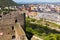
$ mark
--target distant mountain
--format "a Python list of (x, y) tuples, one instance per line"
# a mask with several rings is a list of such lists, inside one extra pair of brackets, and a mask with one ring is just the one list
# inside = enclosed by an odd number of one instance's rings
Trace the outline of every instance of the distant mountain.
[(18, 4), (11, 0), (0, 0), (0, 6), (16, 6), (21, 4)]
[(17, 4), (60, 4), (60, 2), (20, 2)]

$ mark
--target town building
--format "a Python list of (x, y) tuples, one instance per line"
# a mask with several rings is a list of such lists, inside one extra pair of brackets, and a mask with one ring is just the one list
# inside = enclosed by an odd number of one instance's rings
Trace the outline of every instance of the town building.
[(54, 13), (50, 12), (51, 13), (47, 12), (40, 12), (42, 13), (38, 13), (36, 17), (40, 18), (38, 19), (42, 18), (52, 22), (59, 23), (60, 23), (60, 17), (59, 19), (60, 15), (60, 14), (53, 12)]

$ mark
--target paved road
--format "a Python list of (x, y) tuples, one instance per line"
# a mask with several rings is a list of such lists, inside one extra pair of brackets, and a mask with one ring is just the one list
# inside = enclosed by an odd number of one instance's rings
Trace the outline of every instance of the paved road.
[(44, 40), (36, 36), (33, 36), (31, 40)]
[(48, 28), (54, 29), (55, 29), (55, 30), (60, 32), (60, 29), (52, 27), (50, 27)]

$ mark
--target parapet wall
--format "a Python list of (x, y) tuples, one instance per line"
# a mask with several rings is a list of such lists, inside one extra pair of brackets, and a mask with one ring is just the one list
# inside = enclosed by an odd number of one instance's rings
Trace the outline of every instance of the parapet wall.
[(3, 12), (0, 16), (0, 34), (2, 32), (4, 34), (0, 35), (0, 40), (11, 40), (16, 37), (14, 37), (15, 35), (15, 33), (14, 26), (16, 22), (19, 22), (22, 28), (23, 25), (24, 27), (24, 14), (21, 14), (20, 11), (14, 11), (9, 13), (3, 14)]

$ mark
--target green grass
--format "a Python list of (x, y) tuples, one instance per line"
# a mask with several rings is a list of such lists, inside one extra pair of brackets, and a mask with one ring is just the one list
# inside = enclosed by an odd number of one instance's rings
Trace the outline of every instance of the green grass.
[(60, 40), (60, 34), (50, 34), (50, 35), (45, 37), (44, 40)]
[[(51, 23), (51, 22), (46, 21), (45, 20), (43, 21), (43, 20), (36, 20), (36, 19), (32, 19), (32, 18), (26, 18), (26, 31), (29, 32), (41, 38), (43, 38), (44, 40), (46, 40), (46, 39), (49, 40), (49, 36), (52, 35), (54, 39), (53, 40), (56, 40), (57, 37), (55, 37), (55, 34), (57, 36), (57, 34), (60, 34), (60, 32), (56, 31), (56, 30), (52, 30), (52, 29), (50, 29), (48, 26), (49, 26), (49, 23), (51, 25), (53, 24), (54, 26), (53, 27), (56, 25), (58, 27), (59, 25), (56, 24), (55, 23)], [(42, 23), (44, 23), (43, 25)], [(47, 23), (47, 24), (44, 24)], [(32, 21), (32, 20), (34, 20)], [(46, 25), (44, 26), (44, 25)], [(58, 39), (59, 39), (60, 37)], [(32, 23), (31, 23), (32, 22)], [(54, 35), (53, 35), (54, 34)], [(51, 40), (52, 40), (52, 39)]]

